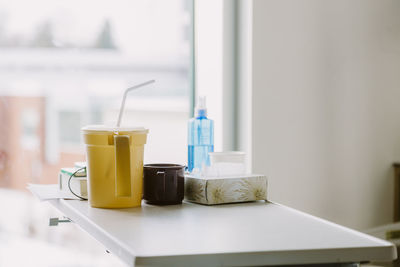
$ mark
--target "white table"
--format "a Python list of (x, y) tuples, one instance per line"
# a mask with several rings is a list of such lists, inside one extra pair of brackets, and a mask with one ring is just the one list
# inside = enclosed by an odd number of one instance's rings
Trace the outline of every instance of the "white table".
[(91, 208), (87, 201), (69, 200), (52, 200), (51, 203), (66, 216), (99, 241), (109, 250), (129, 265), (176, 266), (222, 266), (281, 265), (323, 263), (356, 263), (368, 261), (390, 261), (396, 258), (396, 250), (393, 244), (335, 224), (278, 204), (263, 202), (259, 202), (211, 206), (206, 206), (189, 203), (162, 207), (143, 204), (142, 208), (120, 209), (105, 209)]

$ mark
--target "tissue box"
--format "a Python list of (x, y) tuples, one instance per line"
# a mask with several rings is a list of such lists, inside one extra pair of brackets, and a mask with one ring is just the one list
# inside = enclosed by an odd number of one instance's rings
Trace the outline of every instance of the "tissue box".
[(221, 204), (225, 203), (246, 202), (260, 200), (267, 200), (267, 179), (264, 175), (250, 174), (251, 175), (246, 175), (231, 177), (202, 178), (191, 175), (185, 175), (185, 200), (197, 203), (209, 205)]

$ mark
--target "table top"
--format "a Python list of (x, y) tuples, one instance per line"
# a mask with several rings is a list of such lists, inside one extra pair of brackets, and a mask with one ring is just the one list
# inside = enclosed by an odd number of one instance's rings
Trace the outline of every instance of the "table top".
[(271, 265), (325, 263), (341, 263), (373, 261), (390, 261), (396, 258), (396, 249), (392, 243), (352, 230), (282, 205), (265, 201), (212, 206), (207, 206), (184, 202), (182, 205), (158, 206), (143, 204), (140, 208), (120, 209), (102, 209), (90, 207), (87, 201), (71, 200), (54, 200), (49, 201), (66, 216), (99, 241), (109, 250), (129, 265), (164, 265), (185, 266), (227, 265), (234, 266)]

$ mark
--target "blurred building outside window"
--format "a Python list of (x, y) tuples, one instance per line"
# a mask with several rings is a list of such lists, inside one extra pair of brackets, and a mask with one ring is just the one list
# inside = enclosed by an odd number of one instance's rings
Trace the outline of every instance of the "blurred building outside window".
[[(32, 197), (25, 191), (26, 183), (57, 183), (57, 175), (60, 168), (71, 166), (78, 161), (84, 161), (84, 149), (80, 129), (87, 124), (100, 124), (115, 125), (123, 93), (127, 87), (155, 78), (156, 84), (129, 93), (121, 126), (142, 126), (150, 129), (145, 150), (145, 162), (171, 162), (185, 164), (187, 155), (186, 144), (186, 125), (189, 115), (192, 80), (192, 2), (188, 0), (88, 0), (84, 1), (72, 0), (53, 1), (49, 0), (0, 0), (0, 201), (6, 213), (0, 220), (0, 241), (0, 249), (8, 252), (0, 254), (0, 266), (13, 266), (12, 258), (16, 257), (15, 266), (20, 266), (23, 260), (16, 260), (20, 252), (12, 250), (14, 240), (25, 240), (27, 247), (40, 247), (53, 246), (65, 249), (65, 243), (79, 249), (79, 236), (85, 235), (71, 226), (59, 226), (56, 232), (46, 226), (49, 215), (54, 211), (45, 205), (32, 204)], [(115, 262), (111, 260), (110, 265), (92, 264), (88, 261), (54, 262), (50, 260), (35, 261), (33, 252), (30, 266), (106, 266), (114, 266)], [(49, 230), (55, 236), (59, 231), (63, 237), (50, 237)], [(37, 250), (37, 258), (47, 252)], [(44, 206), (51, 211), (40, 210)], [(80, 242), (86, 245), (94, 241)], [(16, 230), (16, 224), (22, 229)], [(11, 205), (5, 203), (19, 203)]]

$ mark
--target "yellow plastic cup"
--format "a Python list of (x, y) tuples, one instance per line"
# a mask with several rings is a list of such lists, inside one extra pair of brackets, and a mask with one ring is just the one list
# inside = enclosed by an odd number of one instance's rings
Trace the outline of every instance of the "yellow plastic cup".
[(92, 207), (103, 208), (119, 208), (136, 207), (141, 206), (143, 181), (143, 165), (144, 145), (146, 142), (148, 130), (143, 128), (115, 128), (98, 125), (93, 125), (82, 128), (84, 142), (86, 151), (88, 186), (88, 196), (89, 202)]

